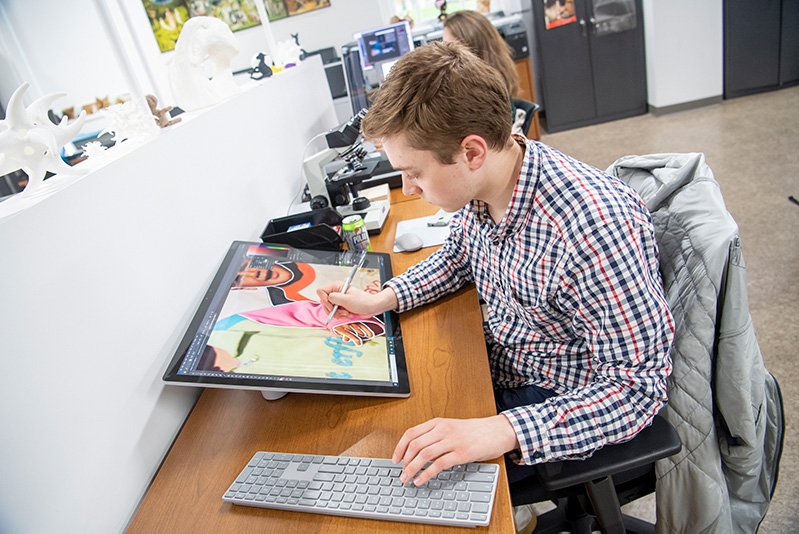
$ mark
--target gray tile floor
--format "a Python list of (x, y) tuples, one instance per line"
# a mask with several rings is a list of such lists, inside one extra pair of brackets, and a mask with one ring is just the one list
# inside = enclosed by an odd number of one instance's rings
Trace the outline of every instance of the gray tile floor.
[[(787, 426), (777, 488), (768, 513), (758, 532), (765, 533), (799, 532), (799, 369), (797, 357), (799, 350), (799, 206), (789, 201), (791, 195), (799, 199), (799, 86), (725, 101), (717, 105), (656, 117), (650, 114), (552, 134), (543, 134), (541, 141), (603, 170), (624, 155), (677, 152), (702, 152), (720, 185), (728, 208), (738, 224), (747, 266), (750, 309), (766, 365), (779, 381), (784, 399)], [(654, 519), (654, 498), (648, 498), (628, 506), (634, 515)]]

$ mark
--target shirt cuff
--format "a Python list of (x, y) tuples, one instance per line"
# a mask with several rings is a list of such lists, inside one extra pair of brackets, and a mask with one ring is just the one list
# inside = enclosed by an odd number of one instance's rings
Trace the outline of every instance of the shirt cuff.
[(551, 435), (548, 430), (547, 415), (535, 409), (538, 405), (522, 406), (500, 412), (508, 418), (516, 433), (520, 447), (518, 451), (509, 452), (511, 460), (518, 464), (527, 465), (570, 459), (584, 459), (590, 457), (596, 449), (580, 453), (570, 452), (567, 442), (552, 440)]
[(389, 280), (383, 284), (383, 288), (391, 288), (394, 292), (397, 298), (398, 303), (398, 307), (396, 311), (400, 313), (411, 309), (415, 307), (412, 286), (400, 275)]
[(519, 451), (514, 450), (510, 454), (511, 460), (518, 464), (531, 465), (548, 461), (549, 453), (548, 441), (546, 435), (541, 432), (539, 426), (531, 424), (527, 422), (530, 418), (529, 407), (525, 409), (515, 408), (501, 412), (510, 422), (516, 434), (519, 445)]

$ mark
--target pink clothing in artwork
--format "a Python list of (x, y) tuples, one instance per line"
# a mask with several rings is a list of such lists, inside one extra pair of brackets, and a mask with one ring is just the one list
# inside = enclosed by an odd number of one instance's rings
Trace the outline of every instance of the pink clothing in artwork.
[(340, 336), (335, 328), (342, 325), (359, 323), (367, 326), (375, 334), (368, 339), (385, 334), (385, 328), (382, 322), (373, 317), (352, 316), (345, 318), (334, 317), (329, 324), (325, 324), (328, 316), (321, 303), (311, 301), (298, 301), (276, 306), (240, 313), (240, 315), (261, 324), (289, 327), (305, 327), (324, 328)]

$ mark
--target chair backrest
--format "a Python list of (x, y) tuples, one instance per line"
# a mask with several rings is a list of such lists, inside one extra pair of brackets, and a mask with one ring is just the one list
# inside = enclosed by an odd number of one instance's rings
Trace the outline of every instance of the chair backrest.
[(535, 103), (520, 99), (511, 99), (517, 109), (521, 109), (525, 111), (525, 118), (522, 126), (522, 130), (525, 136), (527, 136), (535, 114), (541, 106)]

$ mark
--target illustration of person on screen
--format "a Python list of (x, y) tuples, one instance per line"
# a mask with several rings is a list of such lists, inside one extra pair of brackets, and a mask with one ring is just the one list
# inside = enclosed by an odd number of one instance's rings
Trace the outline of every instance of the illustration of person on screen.
[(301, 291), (313, 283), (316, 277), (315, 269), (309, 264), (286, 261), (267, 261), (257, 262), (248, 258), (234, 280), (232, 289), (238, 291), (255, 291), (259, 288), (264, 288), (269, 304), (276, 306), (292, 302), (309, 299), (301, 294)]
[(374, 317), (351, 317), (344, 320), (336, 318), (329, 323), (326, 322), (327, 316), (321, 304), (304, 296), (300, 291), (311, 285), (316, 279), (316, 272), (313, 265), (288, 261), (259, 261), (251, 258), (246, 261), (233, 282), (233, 289), (252, 288), (264, 288), (270, 305), (247, 311), (241, 311), (218, 322), (215, 329), (227, 329), (239, 322), (248, 319), (263, 324), (282, 326), (324, 328), (335, 334), (345, 341), (359, 346), (370, 339), (383, 335), (386, 331), (381, 321)]
[[(360, 357), (362, 352), (354, 353), (350, 347), (361, 347), (370, 340), (385, 335), (385, 326), (378, 318), (354, 316), (344, 318), (336, 317), (327, 324), (327, 314), (320, 303), (303, 295), (302, 290), (310, 287), (317, 278), (315, 267), (309, 264), (251, 256), (244, 261), (233, 283), (228, 301), (222, 311), (222, 318), (216, 324), (209, 344), (212, 352), (206, 355), (202, 363), (203, 368), (229, 371), (250, 363), (256, 356), (248, 354), (251, 337), (302, 336), (307, 343), (311, 335), (303, 330), (311, 330), (332, 333), (340, 342), (332, 342), (324, 339), (330, 334), (325, 334), (317, 340), (320, 346), (327, 345), (333, 352), (335, 362), (352, 362), (352, 356)], [(281, 332), (270, 327), (282, 328)], [(229, 342), (220, 340), (230, 338)]]

